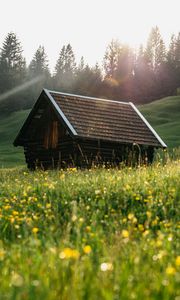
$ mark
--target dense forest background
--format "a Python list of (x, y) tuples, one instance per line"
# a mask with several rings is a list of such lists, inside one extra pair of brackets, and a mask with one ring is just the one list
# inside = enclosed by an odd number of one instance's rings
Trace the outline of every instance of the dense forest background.
[[(2, 45), (0, 52), (0, 114), (9, 113), (17, 110), (31, 108), (37, 98), (43, 87), (51, 89), (65, 92), (97, 97), (128, 101), (132, 101), (138, 104), (144, 104), (163, 97), (180, 93), (180, 33), (176, 35), (172, 35), (169, 46), (166, 47), (161, 35), (158, 27), (153, 27), (147, 40), (146, 46), (140, 46), (139, 49), (133, 49), (117, 40), (113, 40), (108, 44), (102, 60), (102, 67), (98, 63), (94, 66), (89, 66), (82, 57), (79, 63), (77, 63), (71, 44), (65, 45), (60, 49), (59, 56), (55, 66), (53, 74), (51, 74), (48, 63), (48, 57), (43, 46), (39, 46), (32, 59), (29, 65), (27, 66), (21, 43), (14, 32), (8, 33)], [(94, 44), (93, 51), (96, 51)]]

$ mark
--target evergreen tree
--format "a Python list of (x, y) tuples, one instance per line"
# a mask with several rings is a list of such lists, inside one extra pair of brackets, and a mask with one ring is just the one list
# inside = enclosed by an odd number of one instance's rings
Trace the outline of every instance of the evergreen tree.
[(28, 107), (32, 106), (36, 100), (39, 94), (43, 88), (47, 88), (51, 86), (50, 80), (51, 78), (49, 69), (48, 64), (48, 59), (43, 46), (39, 46), (35, 53), (31, 62), (30, 63), (28, 70), (28, 78), (29, 80), (37, 78), (37, 82), (33, 84), (33, 86), (28, 89), (29, 96), (30, 95), (28, 103)]
[(176, 56), (176, 38), (174, 34), (171, 37), (171, 39), (168, 52), (167, 54), (167, 58), (168, 64), (172, 66), (173, 67), (175, 66)]
[(145, 103), (150, 102), (155, 96), (155, 76), (153, 71), (149, 64), (149, 62), (146, 51), (144, 50), (142, 45), (141, 45), (138, 52), (136, 59), (134, 71), (133, 91), (133, 95), (136, 101), (136, 102)]
[(113, 39), (110, 44), (108, 46), (106, 50), (103, 63), (104, 63), (104, 67), (105, 75), (106, 78), (112, 78), (117, 80), (120, 81), (124, 78), (132, 74), (134, 66), (133, 67), (134, 56), (133, 51), (126, 45), (121, 44), (118, 40), (114, 41)]
[(22, 54), (23, 51), (20, 43), (15, 33), (11, 32), (12, 33), (8, 33), (3, 43), (0, 54), (0, 93), (4, 94), (5, 98), (1, 101), (0, 105), (0, 109), (1, 113), (9, 113), (15, 110), (22, 109), (26, 100), (24, 89), (23, 91), (18, 90), (21, 85), (23, 84), (26, 79), (26, 63), (24, 58)]
[(159, 68), (166, 60), (166, 50), (165, 45), (162, 38), (158, 27), (157, 26), (151, 30), (147, 43), (146, 51), (146, 55), (148, 59), (149, 64), (154, 72), (158, 72)]
[(167, 54), (167, 65), (169, 76), (170, 88), (171, 86), (170, 93), (172, 94), (176, 94), (176, 90), (180, 87), (180, 32), (177, 36), (177, 37), (174, 35), (172, 35), (168, 53)]
[(83, 71), (85, 67), (84, 57), (82, 56), (80, 60), (80, 62), (77, 68), (77, 75), (78, 73)]
[(84, 64), (84, 60), (82, 57), (79, 65), (77, 69), (76, 75), (76, 79), (74, 87), (74, 91), (79, 94), (84, 95), (94, 96), (98, 97), (101, 96), (102, 75), (101, 69), (100, 68), (98, 64), (95, 65), (95, 67), (89, 67), (88, 63), (87, 65)]
[(158, 27), (157, 26), (153, 28), (152, 27), (147, 43), (146, 52), (146, 56), (148, 60), (148, 63), (150, 67), (154, 74), (154, 84), (153, 88), (151, 92), (152, 99), (157, 99), (165, 96), (169, 89), (168, 84), (167, 68), (166, 63), (166, 49)]
[(178, 35), (177, 34), (176, 43), (176, 49), (175, 53), (176, 63), (176, 83), (178, 90), (180, 87), (180, 31)]
[(105, 74), (104, 85), (105, 91), (108, 95), (108, 97), (119, 99), (130, 97), (131, 93), (131, 87), (134, 69), (134, 54), (132, 50), (126, 45), (121, 44), (117, 41), (112, 40), (108, 46), (106, 50), (103, 63)]
[(180, 32), (179, 32), (176, 39), (175, 55), (176, 63), (176, 67), (179, 68), (180, 68)]
[(69, 44), (66, 46), (64, 45), (61, 50), (60, 53), (58, 60), (55, 67), (55, 77), (54, 75), (55, 81), (55, 87), (61, 90), (67, 90), (71, 91), (72, 90), (75, 78), (76, 69), (76, 65), (75, 56), (72, 48), (70, 44)]
[(18, 39), (15, 33), (11, 32), (7, 36), (4, 41), (1, 51), (0, 56), (0, 91), (3, 92), (12, 88), (22, 83), (25, 77), (26, 69), (26, 65), (24, 57), (22, 55), (23, 50), (22, 49), (21, 44)]
[(112, 40), (108, 46), (107, 45), (106, 51), (104, 56), (103, 65), (105, 73), (105, 77), (108, 78), (115, 78), (115, 74), (117, 70), (118, 62), (118, 58), (119, 54), (120, 44), (118, 40)]
[(29, 71), (30, 77), (39, 76), (39, 75), (43, 75), (47, 77), (51, 76), (50, 75), (50, 71), (49, 71), (47, 55), (46, 56), (45, 50), (43, 46), (39, 46), (39, 47), (35, 53), (33, 58), (29, 66)]

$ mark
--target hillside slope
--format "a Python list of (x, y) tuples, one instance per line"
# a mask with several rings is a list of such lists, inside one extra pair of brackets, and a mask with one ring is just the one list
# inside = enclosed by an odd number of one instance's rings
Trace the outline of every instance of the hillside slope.
[(167, 145), (169, 147), (175, 147), (180, 146), (180, 96), (172, 96), (174, 97), (169, 97), (158, 100), (146, 105), (140, 106), (139, 108), (140, 110), (164, 141)]
[(15, 147), (13, 146), (13, 142), (21, 127), (29, 112), (29, 110), (24, 110), (26, 111), (21, 111), (13, 113), (10, 116), (6, 117), (0, 119), (0, 168), (3, 167), (9, 167), (21, 164), (21, 165), (24, 164), (24, 158), (23, 151), (22, 147)]
[[(170, 97), (155, 101), (149, 104), (138, 107), (143, 114), (169, 147), (175, 147), (180, 145), (180, 96), (175, 97)], [(24, 164), (24, 160), (23, 149), (20, 147), (15, 148), (12, 144), (17, 134), (28, 114), (29, 110), (16, 112), (7, 117), (1, 118), (0, 123), (0, 167), (7, 167), (14, 166), (18, 164)]]

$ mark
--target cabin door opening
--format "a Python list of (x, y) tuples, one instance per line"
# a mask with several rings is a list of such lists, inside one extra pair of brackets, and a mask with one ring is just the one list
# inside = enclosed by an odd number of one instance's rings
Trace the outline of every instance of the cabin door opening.
[(47, 149), (56, 149), (58, 145), (58, 137), (59, 139), (58, 130), (58, 121), (52, 120), (54, 121), (49, 122), (47, 125), (44, 136), (44, 147)]

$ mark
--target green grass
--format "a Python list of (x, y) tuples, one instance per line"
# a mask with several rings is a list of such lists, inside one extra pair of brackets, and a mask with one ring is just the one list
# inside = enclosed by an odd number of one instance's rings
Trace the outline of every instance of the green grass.
[(173, 97), (169, 97), (161, 99), (162, 100), (155, 101), (149, 104), (142, 106), (139, 107), (141, 111), (150, 123), (155, 129), (161, 137), (170, 148), (180, 146), (180, 96), (175, 96)]
[[(160, 135), (167, 145), (171, 148), (176, 147), (180, 145), (180, 96), (175, 97), (170, 97), (155, 101), (147, 105), (141, 106), (139, 107), (141, 111), (155, 129)], [(14, 113), (7, 117), (1, 118), (0, 123), (0, 167), (12, 167), (18, 165), (24, 165), (24, 160), (23, 149), (20, 147), (17, 148), (13, 147), (12, 143), (14, 140), (29, 112), (28, 110)]]
[(23, 165), (24, 163), (24, 159), (23, 148), (21, 147), (15, 147), (13, 146), (13, 142), (26, 118), (29, 112), (29, 110), (25, 110), (27, 111), (21, 111), (13, 113), (9, 116), (8, 117), (4, 116), (3, 118), (1, 115), (0, 124), (0, 168), (3, 167), (12, 167), (18, 165)]
[(179, 217), (180, 181), (180, 161), (176, 160), (163, 166), (159, 163), (147, 168), (143, 167), (135, 169), (125, 168), (121, 170), (113, 169), (94, 169), (80, 172), (73, 168), (66, 171), (28, 172), (24, 169), (0, 169), (0, 300), (10, 299), (67, 300), (104, 300), (155, 299), (164, 300), (179, 299), (180, 295), (180, 221)]

